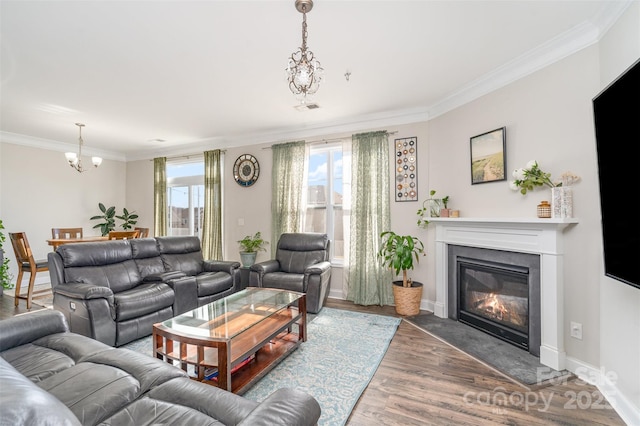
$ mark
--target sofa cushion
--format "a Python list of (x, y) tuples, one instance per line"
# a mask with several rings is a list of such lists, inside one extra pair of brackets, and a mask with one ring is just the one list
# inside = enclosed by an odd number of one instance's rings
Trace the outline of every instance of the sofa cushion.
[(63, 403), (25, 377), (0, 357), (0, 401), (2, 401), (2, 409), (0, 413), (0, 423), (4, 425), (45, 425), (68, 426), (80, 426), (78, 419)]
[(233, 286), (233, 278), (227, 272), (204, 272), (196, 276), (198, 297), (202, 297), (217, 294), (232, 288)]
[(65, 244), (58, 247), (55, 252), (61, 256), (65, 268), (73, 267), (96, 266), (115, 264), (132, 259), (131, 248), (128, 240), (120, 240), (116, 241), (112, 240), (110, 241), (72, 244)]
[(40, 387), (50, 393), (66, 405), (84, 425), (94, 425), (113, 415), (152, 388), (174, 378), (185, 376), (185, 372), (157, 359), (125, 349), (109, 349), (87, 357), (80, 363), (38, 383)]
[(203, 259), (200, 241), (197, 236), (188, 237), (184, 236), (176, 237), (167, 236), (165, 237), (157, 237), (156, 239), (166, 271), (181, 271), (190, 276), (199, 275), (203, 270)]
[(65, 369), (72, 367), (84, 357), (102, 351), (111, 349), (111, 347), (94, 340), (75, 334), (66, 332), (53, 334), (40, 338), (31, 343), (15, 347), (2, 352), (0, 356), (8, 362), (22, 374), (34, 382), (38, 382)]
[(158, 311), (164, 308), (172, 306), (175, 299), (175, 294), (169, 285), (162, 283), (148, 283), (141, 284), (134, 288), (114, 294), (116, 314), (116, 320), (119, 322), (140, 317), (147, 314)]
[(132, 255), (133, 258), (143, 279), (149, 275), (160, 274), (165, 272), (164, 264), (160, 256), (160, 253), (155, 238), (146, 238), (144, 239), (134, 239), (130, 240)]

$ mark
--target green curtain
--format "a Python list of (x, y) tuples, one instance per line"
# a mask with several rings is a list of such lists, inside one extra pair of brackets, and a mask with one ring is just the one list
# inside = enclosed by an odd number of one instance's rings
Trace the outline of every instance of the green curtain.
[(277, 242), (281, 234), (287, 232), (300, 232), (303, 213), (303, 194), (305, 162), (305, 141), (272, 145), (273, 166), (272, 175), (272, 240), (271, 249), (274, 258), (277, 250)]
[(204, 151), (204, 216), (202, 228), (202, 251), (205, 259), (223, 260), (222, 239), (222, 212), (221, 189), (221, 150)]
[(167, 234), (167, 189), (166, 166), (166, 157), (161, 157), (157, 158), (154, 158), (154, 236), (163, 236)]
[(390, 229), (390, 213), (389, 157), (388, 134), (385, 130), (353, 135), (351, 150), (351, 209), (349, 229), (350, 235), (349, 239), (347, 279), (348, 285), (347, 299), (362, 305), (393, 305), (392, 283), (392, 274), (390, 270), (381, 266), (377, 256), (380, 242), (380, 233)]

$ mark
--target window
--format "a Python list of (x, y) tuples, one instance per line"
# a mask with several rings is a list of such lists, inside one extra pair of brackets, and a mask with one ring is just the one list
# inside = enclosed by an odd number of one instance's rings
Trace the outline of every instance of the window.
[(336, 143), (310, 147), (307, 180), (307, 194), (304, 232), (319, 232), (327, 234), (331, 242), (331, 263), (342, 263), (344, 259), (343, 214), (342, 198), (343, 192), (342, 153), (342, 143)]
[(167, 193), (168, 235), (196, 235), (201, 238), (202, 226), (204, 215), (204, 162), (200, 160), (196, 162), (184, 162), (167, 164)]

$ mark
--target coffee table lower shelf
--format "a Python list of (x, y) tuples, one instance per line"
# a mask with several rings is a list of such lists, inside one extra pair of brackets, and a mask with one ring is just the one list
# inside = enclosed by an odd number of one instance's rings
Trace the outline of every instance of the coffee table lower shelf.
[[(191, 379), (228, 390), (240, 395), (247, 391), (253, 384), (263, 377), (306, 339), (306, 326), (303, 317), (297, 309), (289, 307), (285, 315), (276, 315), (278, 325), (268, 320), (237, 341), (223, 342), (209, 341), (205, 339), (181, 335), (154, 325), (153, 332), (154, 353), (156, 357), (181, 368), (188, 373)], [(222, 378), (209, 379), (205, 378), (205, 370), (218, 368)], [(253, 355), (252, 360), (234, 371), (234, 368)], [(252, 346), (243, 340), (252, 340)], [(225, 380), (225, 373), (230, 380)], [(297, 326), (298, 334), (294, 331)]]

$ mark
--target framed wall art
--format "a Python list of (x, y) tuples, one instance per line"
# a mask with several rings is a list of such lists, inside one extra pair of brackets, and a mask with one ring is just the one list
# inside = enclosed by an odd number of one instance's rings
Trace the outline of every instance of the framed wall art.
[(506, 164), (506, 127), (502, 127), (470, 138), (471, 176), (471, 183), (476, 184), (506, 180), (505, 170)]
[(410, 137), (408, 138), (395, 139), (394, 143), (395, 149), (395, 155), (393, 159), (394, 162), (393, 167), (395, 171), (395, 202), (417, 201), (418, 197), (417, 176), (417, 137)]

